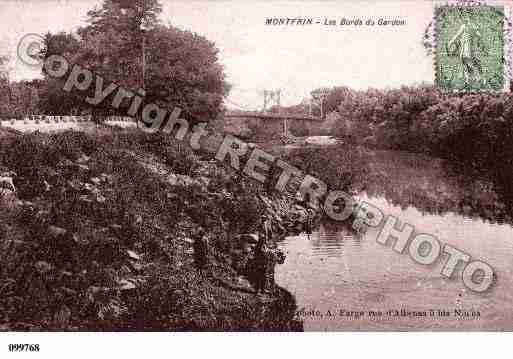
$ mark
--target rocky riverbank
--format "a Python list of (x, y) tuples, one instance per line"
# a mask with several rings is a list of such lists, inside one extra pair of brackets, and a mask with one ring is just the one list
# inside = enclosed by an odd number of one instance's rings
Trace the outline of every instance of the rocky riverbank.
[[(282, 235), (301, 228), (301, 208), (295, 206), (292, 200), (281, 195), (267, 195), (261, 185), (244, 179), (215, 163), (199, 157), (184, 147), (159, 134), (151, 135), (128, 129), (101, 128), (93, 133), (71, 131), (55, 134), (21, 134), (11, 130), (2, 130), (0, 138), (3, 191), (0, 201), (0, 246), (4, 254), (0, 260), (0, 328), (7, 330), (302, 330), (302, 324), (294, 319), (296, 307), (293, 295), (275, 285), (264, 295), (255, 295), (251, 279), (243, 274), (252, 250), (242, 238), (260, 231), (262, 215), (271, 214), (275, 227), (283, 229)], [(195, 269), (192, 244), (200, 228), (208, 235), (209, 248), (207, 269), (201, 272)]]

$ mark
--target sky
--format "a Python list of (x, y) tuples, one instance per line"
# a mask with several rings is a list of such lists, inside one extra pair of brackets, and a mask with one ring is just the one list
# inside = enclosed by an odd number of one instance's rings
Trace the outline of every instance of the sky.
[[(199, 1), (161, 0), (163, 6), (162, 21), (177, 27), (197, 32), (215, 43), (220, 50), (219, 59), (224, 66), (228, 81), (233, 85), (228, 104), (234, 103), (245, 109), (257, 109), (262, 107), (264, 90), (282, 89), (282, 105), (296, 105), (315, 88), (326, 86), (347, 86), (360, 89), (396, 87), (409, 84), (434, 83), (434, 67), (433, 58), (428, 56), (422, 44), (422, 35), (433, 17), (434, 2), (428, 0), (378, 1), (277, 1), (273, 0)], [(24, 34), (74, 30), (78, 26), (84, 25), (87, 11), (100, 4), (101, 0), (0, 0), (0, 49), (15, 57), (17, 43)], [(311, 18), (322, 23), (306, 26), (270, 26), (265, 24), (267, 18), (295, 18)], [(12, 61), (12, 79), (32, 78), (40, 75), (40, 69), (30, 68), (19, 61)], [(323, 26), (324, 19), (332, 19), (338, 22), (342, 19), (372, 19), (377, 23), (373, 26)], [(406, 24), (402, 26), (377, 26), (378, 18), (404, 20)]]

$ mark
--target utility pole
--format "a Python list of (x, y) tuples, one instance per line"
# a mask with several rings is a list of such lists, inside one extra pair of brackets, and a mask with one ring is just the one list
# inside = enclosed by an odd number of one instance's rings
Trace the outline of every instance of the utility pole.
[[(145, 29), (141, 27), (142, 37), (142, 85), (141, 87), (143, 91), (144, 94), (145, 92), (145, 73), (146, 63), (145, 46), (146, 48), (145, 39)], [(136, 125), (138, 129), (139, 127), (139, 121), (137, 118), (137, 113), (136, 116)]]
[(314, 100), (316, 105), (318, 105), (320, 109), (320, 115), (321, 119), (324, 118), (324, 104), (323, 104), (325, 99), (328, 95), (328, 92), (324, 90), (320, 90), (322, 91), (316, 91), (316, 94), (312, 93), (312, 97), (310, 100), (310, 108), (311, 106), (312, 100)]
[(145, 90), (145, 70), (146, 65), (145, 46), (145, 40), (144, 31), (143, 29), (142, 46), (142, 89)]
[[(267, 112), (267, 107), (271, 108), (272, 106), (273, 105), (277, 107), (277, 114), (279, 115), (281, 112), (281, 89), (278, 89), (273, 91), (271, 90), (264, 90), (264, 105), (263, 109), (264, 113)], [(284, 136), (288, 138), (288, 127), (287, 118), (283, 118), (283, 128)]]

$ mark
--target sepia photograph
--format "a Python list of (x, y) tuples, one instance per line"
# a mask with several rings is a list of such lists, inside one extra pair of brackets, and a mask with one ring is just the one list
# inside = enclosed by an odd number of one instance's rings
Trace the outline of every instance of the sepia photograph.
[(263, 0), (222, 1), (150, 0), (0, 0), (0, 329), (4, 353), (45, 352), (44, 340), (30, 340), (32, 334), (78, 335), (106, 333), (235, 332), (239, 333), (314, 332), (513, 332), (513, 95), (511, 91), (511, 1), (285, 1)]

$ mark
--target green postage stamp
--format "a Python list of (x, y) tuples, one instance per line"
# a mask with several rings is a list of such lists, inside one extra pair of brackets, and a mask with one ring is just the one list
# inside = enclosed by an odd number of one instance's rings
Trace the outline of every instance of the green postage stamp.
[(443, 91), (454, 92), (503, 91), (509, 84), (507, 72), (505, 37), (505, 15), (503, 6), (440, 6), (435, 9), (436, 29), (436, 83)]

